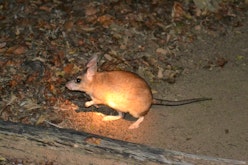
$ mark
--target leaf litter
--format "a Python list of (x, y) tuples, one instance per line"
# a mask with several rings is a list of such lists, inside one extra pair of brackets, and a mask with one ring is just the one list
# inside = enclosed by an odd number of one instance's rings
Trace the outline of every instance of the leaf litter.
[[(51, 126), (51, 123), (64, 127), (86, 131), (94, 128), (91, 118), (84, 114), (75, 112), (78, 107), (70, 100), (75, 100), (80, 109), (84, 107), (84, 103), (88, 98), (80, 93), (72, 93), (65, 89), (65, 83), (84, 69), (86, 63), (92, 55), (99, 54), (101, 57), (99, 70), (126, 70), (138, 73), (151, 83), (155, 81), (165, 81), (169, 83), (176, 83), (176, 79), (188, 69), (180, 66), (178, 53), (183, 45), (194, 42), (197, 38), (197, 33), (204, 33), (208, 35), (217, 35), (228, 33), (228, 28), (234, 28), (242, 25), (242, 12), (246, 9), (245, 5), (241, 2), (235, 4), (223, 3), (217, 13), (198, 11), (192, 3), (187, 5), (182, 1), (108, 1), (104, 2), (98, 1), (43, 1), (24, 1), (8, 1), (0, 2), (1, 9), (0, 18), (1, 29), (0, 48), (0, 67), (1, 96), (0, 101), (1, 119), (37, 125)], [(205, 64), (195, 63), (203, 69), (209, 69), (213, 66), (224, 68), (228, 60), (223, 57), (218, 57)], [(96, 109), (88, 108), (89, 114)], [(108, 114), (113, 112), (107, 110)]]

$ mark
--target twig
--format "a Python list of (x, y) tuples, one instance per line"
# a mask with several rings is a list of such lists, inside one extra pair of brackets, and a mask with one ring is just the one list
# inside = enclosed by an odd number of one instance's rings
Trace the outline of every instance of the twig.
[(46, 123), (53, 126), (57, 128), (64, 128), (58, 125), (53, 123), (46, 120), (45, 121)]

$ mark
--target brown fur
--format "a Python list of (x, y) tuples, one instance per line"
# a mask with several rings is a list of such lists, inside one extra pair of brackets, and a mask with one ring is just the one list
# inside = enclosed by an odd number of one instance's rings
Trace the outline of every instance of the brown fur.
[(133, 73), (124, 71), (112, 71), (110, 72), (96, 72), (93, 77), (92, 81), (87, 81), (85, 77), (86, 75), (80, 77), (84, 82), (77, 84), (73, 81), (68, 82), (67, 86), (74, 86), (70, 89), (75, 89), (86, 92), (89, 96), (90, 95), (95, 104), (103, 104), (108, 106), (118, 111), (123, 112), (129, 112), (133, 116), (137, 118), (146, 115), (151, 105), (152, 101), (152, 96), (151, 91), (147, 83), (141, 78), (137, 75)]
[(137, 75), (133, 73), (125, 71), (97, 72), (97, 56), (94, 56), (87, 65), (87, 72), (66, 84), (66, 87), (71, 90), (76, 90), (86, 92), (90, 96), (92, 100), (85, 103), (85, 106), (88, 107), (92, 105), (103, 104), (108, 106), (118, 111), (120, 115), (116, 116), (107, 116), (103, 118), (104, 121), (115, 120), (122, 118), (123, 116), (122, 112), (129, 113), (134, 117), (139, 119), (128, 128), (131, 129), (138, 128), (140, 123), (144, 120), (144, 116), (148, 113), (152, 103), (162, 105), (181, 105), (201, 101), (208, 100), (211, 98), (203, 98), (191, 99), (179, 101), (173, 101), (154, 99), (153, 100), (151, 90), (146, 81)]

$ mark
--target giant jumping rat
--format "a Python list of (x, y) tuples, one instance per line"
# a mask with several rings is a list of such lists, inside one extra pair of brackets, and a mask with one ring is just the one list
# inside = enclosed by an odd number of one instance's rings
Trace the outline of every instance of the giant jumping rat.
[(104, 121), (115, 120), (119, 119), (123, 117), (123, 113), (130, 113), (134, 117), (139, 119), (128, 128), (131, 129), (138, 128), (140, 123), (144, 120), (144, 117), (148, 112), (152, 104), (163, 105), (171, 105), (171, 106), (187, 104), (200, 101), (208, 100), (211, 98), (201, 98), (191, 99), (179, 101), (173, 101), (157, 99), (153, 99), (152, 93), (150, 88), (146, 81), (139, 76), (131, 72), (121, 71), (97, 72), (97, 56), (93, 56), (93, 58), (88, 62), (86, 71), (83, 75), (79, 76), (74, 80), (69, 81), (66, 85), (67, 89), (73, 90), (82, 91), (86, 93), (90, 96), (92, 100), (85, 103), (86, 108), (92, 105), (102, 104), (106, 105), (116, 110), (120, 114), (117, 116), (105, 116), (103, 119)]

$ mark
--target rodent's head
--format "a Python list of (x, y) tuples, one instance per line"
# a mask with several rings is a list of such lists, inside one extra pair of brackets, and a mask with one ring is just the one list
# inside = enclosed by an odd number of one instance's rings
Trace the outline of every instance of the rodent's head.
[(90, 87), (93, 81), (94, 75), (96, 74), (97, 70), (97, 56), (95, 56), (88, 62), (86, 71), (84, 71), (82, 75), (77, 77), (76, 79), (69, 81), (66, 85), (67, 88), (71, 90), (82, 91), (88, 92), (87, 91)]
[(87, 76), (83, 75), (82, 76), (78, 76), (78, 77), (68, 82), (67, 81), (66, 87), (70, 90), (81, 91), (85, 91), (85, 89), (86, 89), (88, 85), (86, 84), (90, 83), (86, 81), (88, 80), (85, 78)]

